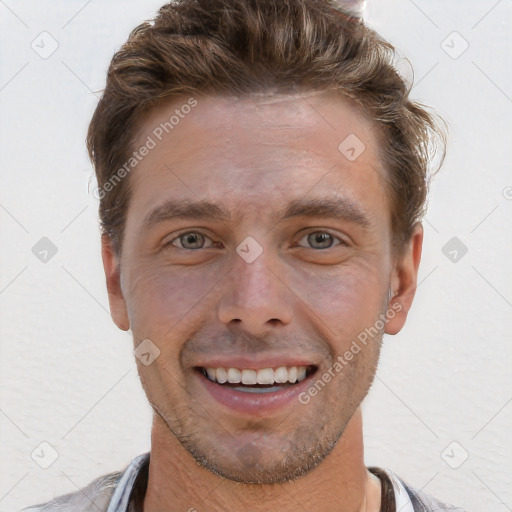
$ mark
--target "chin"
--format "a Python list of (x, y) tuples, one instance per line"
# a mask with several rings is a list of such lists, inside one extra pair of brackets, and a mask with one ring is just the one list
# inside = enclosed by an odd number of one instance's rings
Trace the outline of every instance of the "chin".
[(247, 484), (280, 484), (298, 479), (306, 475), (325, 459), (335, 446), (343, 431), (343, 426), (338, 425), (327, 432), (318, 425), (309, 424), (297, 428), (289, 435), (268, 433), (264, 434), (253, 433), (249, 436), (244, 435), (237, 439), (235, 436), (221, 440), (210, 437), (189, 436), (179, 439), (182, 445), (192, 456), (196, 462), (218, 476), (235, 482)]

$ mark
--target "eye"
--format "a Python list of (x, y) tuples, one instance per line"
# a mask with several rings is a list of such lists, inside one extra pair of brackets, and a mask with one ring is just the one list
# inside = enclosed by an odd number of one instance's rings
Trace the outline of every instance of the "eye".
[(333, 240), (338, 240), (339, 243), (335, 244), (334, 245), (346, 245), (344, 241), (341, 238), (337, 237), (326, 231), (316, 231), (305, 235), (301, 238), (299, 242), (306, 238), (308, 243), (312, 248), (317, 249), (327, 249), (333, 247)]
[[(204, 245), (206, 240), (212, 240), (204, 234), (196, 231), (188, 231), (190, 232), (185, 232), (179, 235), (170, 241), (164, 244), (164, 248), (171, 245), (183, 249), (192, 250), (205, 248)], [(210, 247), (214, 247), (211, 244)]]

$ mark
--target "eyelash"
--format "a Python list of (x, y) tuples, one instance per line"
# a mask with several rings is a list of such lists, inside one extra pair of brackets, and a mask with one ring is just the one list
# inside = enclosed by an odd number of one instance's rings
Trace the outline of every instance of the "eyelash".
[[(342, 238), (334, 234), (327, 230), (323, 229), (318, 230), (317, 228), (317, 230), (313, 230), (308, 232), (303, 235), (299, 241), (306, 237), (307, 237), (312, 234), (327, 234), (334, 240), (338, 240), (339, 242), (338, 244), (334, 244), (329, 247), (328, 247), (321, 249), (317, 249), (310, 247), (311, 249), (319, 251), (331, 249), (339, 245), (343, 245), (346, 246), (347, 244)], [(297, 244), (294, 244), (293, 247), (297, 247)]]
[[(199, 234), (213, 241), (209, 236), (201, 232), (201, 231), (192, 230), (190, 231), (185, 231), (180, 233), (174, 238), (168, 242), (167, 241), (164, 245), (164, 249), (165, 248), (172, 245), (174, 241), (178, 240), (185, 235), (190, 234)], [(184, 250), (191, 250), (189, 251), (200, 250), (198, 249), (189, 249), (181, 247), (176, 247), (176, 248)]]
[[(301, 237), (299, 241), (312, 234), (318, 233), (327, 234), (334, 240), (338, 240), (340, 244), (335, 244), (325, 248), (321, 249), (317, 249), (310, 247), (308, 248), (319, 251), (330, 249), (339, 245), (348, 245), (341, 237), (335, 235), (329, 231), (325, 230), (315, 230), (306, 233)], [(215, 243), (209, 236), (205, 234), (200, 231), (193, 231), (185, 231), (180, 233), (174, 238), (168, 242), (164, 244), (164, 248), (172, 246), (174, 241), (179, 240), (183, 236), (189, 234), (199, 234), (210, 240)], [(189, 249), (175, 246), (176, 248), (184, 250), (188, 250), (193, 251), (202, 249), (204, 248), (194, 249)], [(294, 243), (292, 247), (303, 247), (297, 244), (299, 243)]]

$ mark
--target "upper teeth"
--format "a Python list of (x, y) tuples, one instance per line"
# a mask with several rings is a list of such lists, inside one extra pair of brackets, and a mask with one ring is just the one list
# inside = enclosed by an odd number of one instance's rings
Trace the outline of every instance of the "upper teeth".
[(247, 385), (265, 384), (284, 383), (288, 382), (293, 383), (302, 381), (306, 376), (307, 366), (292, 366), (290, 367), (282, 366), (277, 368), (265, 368), (257, 370), (249, 369), (227, 368), (220, 367), (218, 368), (207, 367), (206, 372), (209, 379), (220, 384), (227, 383), (241, 383)]

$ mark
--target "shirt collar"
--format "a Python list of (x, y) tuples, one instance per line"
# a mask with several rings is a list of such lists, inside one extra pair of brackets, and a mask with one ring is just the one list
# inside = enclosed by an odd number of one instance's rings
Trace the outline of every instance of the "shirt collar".
[(127, 512), (129, 509), (130, 499), (136, 479), (142, 467), (148, 462), (150, 453), (148, 451), (147, 453), (140, 455), (133, 460), (124, 472), (119, 480), (108, 507), (107, 512)]
[[(124, 472), (119, 480), (111, 499), (108, 507), (107, 512), (129, 512), (130, 501), (133, 494), (134, 486), (140, 473), (142, 468), (149, 462), (150, 452), (140, 455), (133, 460)], [(413, 508), (407, 492), (395, 474), (388, 469), (385, 469), (394, 487), (396, 507), (397, 512), (412, 512)]]

